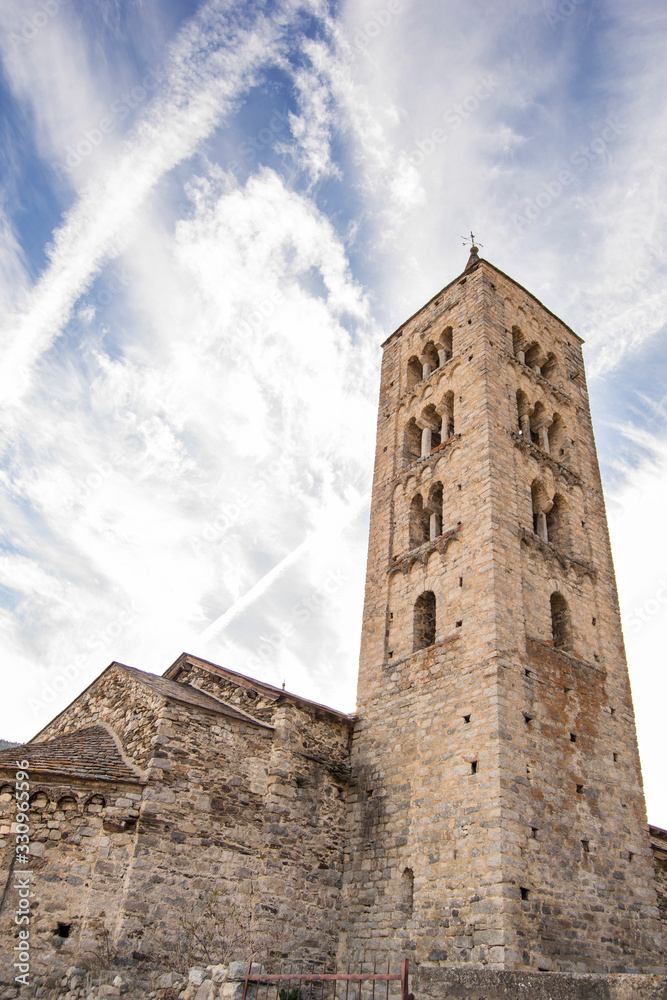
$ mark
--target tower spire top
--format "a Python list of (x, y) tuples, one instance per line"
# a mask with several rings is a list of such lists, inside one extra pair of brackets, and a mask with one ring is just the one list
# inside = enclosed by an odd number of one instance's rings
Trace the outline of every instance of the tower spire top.
[(475, 237), (471, 230), (470, 237), (462, 237), (465, 246), (466, 245), (470, 244), (470, 255), (466, 266), (466, 270), (479, 261), (478, 253), (479, 247), (484, 246), (480, 243), (476, 244)]

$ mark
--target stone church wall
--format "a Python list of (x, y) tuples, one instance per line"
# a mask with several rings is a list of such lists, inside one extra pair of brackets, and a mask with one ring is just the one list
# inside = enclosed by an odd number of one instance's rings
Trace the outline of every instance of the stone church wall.
[[(141, 801), (141, 786), (121, 785), (111, 782), (37, 781), (32, 783), (30, 818), (31, 858), (27, 869), (33, 872), (30, 933), (33, 972), (49, 974), (53, 969), (70, 966), (78, 953), (88, 962), (95, 962), (114, 945), (110, 937), (120, 910), (125, 881), (134, 851), (135, 832)], [(0, 781), (0, 884), (2, 888), (0, 955), (3, 973), (12, 967), (17, 898), (14, 888), (14, 873), (22, 871), (24, 866), (14, 865), (14, 842), (10, 832), (14, 814), (13, 775), (7, 773)]]
[[(273, 706), (273, 724), (258, 723), (161, 697), (131, 681), (131, 697), (120, 697), (120, 670), (111, 670), (76, 707), (63, 714), (39, 736), (51, 740), (97, 721), (117, 726), (136, 761), (146, 762), (141, 784), (128, 788), (101, 781), (50, 777), (34, 786), (39, 795), (33, 818), (36, 956), (33, 973), (96, 961), (104, 951), (121, 963), (187, 964), (188, 956), (181, 953), (186, 922), (205, 930), (207, 900), (221, 913), (222, 941), (216, 945), (218, 960), (279, 952), (298, 958), (323, 959), (336, 953), (339, 924), (350, 721), (294, 701)], [(5, 952), (11, 952), (13, 940), (6, 909), (2, 914)], [(10, 786), (0, 802), (8, 821), (14, 808)], [(12, 837), (4, 838), (3, 858), (13, 855)]]

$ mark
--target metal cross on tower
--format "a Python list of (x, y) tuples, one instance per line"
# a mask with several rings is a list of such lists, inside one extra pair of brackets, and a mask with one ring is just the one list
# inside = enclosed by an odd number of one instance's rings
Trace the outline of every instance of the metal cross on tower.
[(484, 245), (476, 242), (474, 235), (471, 230), (470, 237), (462, 237), (463, 241), (464, 241), (464, 245), (471, 244), (471, 248), (477, 247), (481, 247)]

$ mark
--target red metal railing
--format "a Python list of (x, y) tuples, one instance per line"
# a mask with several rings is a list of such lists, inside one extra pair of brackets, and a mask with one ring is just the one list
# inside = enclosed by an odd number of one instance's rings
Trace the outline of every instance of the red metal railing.
[[(246, 999), (249, 984), (257, 984), (258, 988), (256, 1000), (259, 1000), (259, 987), (264, 986), (266, 991), (262, 1000), (270, 1000), (269, 989), (273, 994), (274, 1000), (319, 1000), (320, 995), (313, 997), (313, 984), (333, 983), (333, 990), (330, 1000), (350, 1000), (349, 993), (351, 983), (359, 984), (357, 1000), (361, 1000), (362, 983), (371, 983), (371, 988), (367, 993), (369, 1000), (376, 1000), (376, 983), (386, 983), (385, 1000), (389, 1000), (389, 982), (401, 982), (401, 1000), (414, 1000), (413, 995), (408, 992), (409, 959), (402, 960), (400, 973), (391, 973), (389, 961), (386, 973), (378, 973), (376, 964), (372, 973), (351, 973), (349, 964), (346, 972), (322, 973), (312, 972), (303, 973), (303, 965), (300, 972), (282, 969), (276, 974), (262, 973), (252, 974), (253, 961), (249, 961), (245, 979), (242, 1000)], [(345, 990), (337, 996), (338, 983), (345, 984)], [(306, 995), (301, 994), (303, 986), (307, 987)]]

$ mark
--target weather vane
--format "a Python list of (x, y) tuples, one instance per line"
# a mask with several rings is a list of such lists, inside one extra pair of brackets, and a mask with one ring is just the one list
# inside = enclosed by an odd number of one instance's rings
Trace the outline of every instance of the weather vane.
[(462, 237), (463, 241), (464, 241), (464, 245), (471, 244), (471, 247), (477, 246), (478, 247), (483, 247), (483, 244), (476, 242), (474, 235), (471, 230), (470, 237)]

